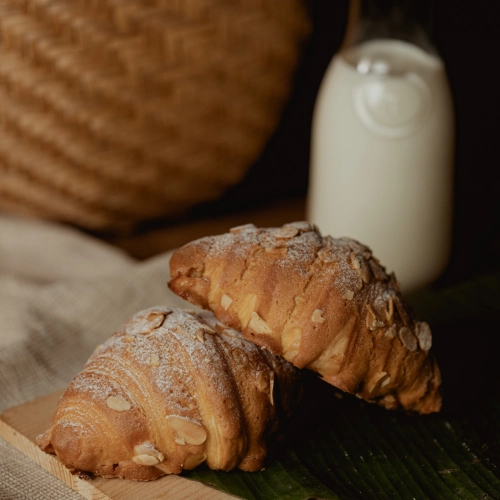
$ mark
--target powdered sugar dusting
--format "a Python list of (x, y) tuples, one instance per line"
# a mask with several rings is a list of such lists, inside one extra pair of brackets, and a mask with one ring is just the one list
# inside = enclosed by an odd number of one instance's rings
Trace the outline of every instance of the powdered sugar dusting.
[(301, 221), (283, 225), (278, 228), (257, 228), (252, 225), (243, 226), (223, 235), (207, 237), (196, 242), (206, 246), (205, 251), (210, 258), (232, 260), (234, 256), (245, 260), (245, 272), (253, 266), (258, 266), (262, 261), (271, 262), (283, 279), (292, 282), (300, 280), (305, 284), (305, 289), (314, 284), (319, 283), (334, 290), (336, 295), (348, 302), (361, 308), (369, 301), (377, 311), (387, 312), (392, 297), (400, 296), (395, 280), (387, 275), (384, 268), (372, 254), (370, 248), (351, 238), (334, 238), (330, 236), (323, 237), (317, 228), (306, 222)]
[(84, 426), (82, 422), (77, 422), (70, 420), (68, 420), (63, 418), (58, 421), (58, 426), (59, 426), (63, 428), (70, 428), (78, 431), (79, 432), (86, 432), (87, 430), (85, 426)]
[[(419, 335), (420, 328), (404, 303), (395, 277), (387, 273), (368, 247), (351, 238), (322, 237), (318, 230), (306, 223), (291, 223), (278, 228), (241, 229), (219, 236), (203, 239), (201, 252), (197, 254), (205, 265), (205, 278), (209, 286), (208, 303), (222, 319), (227, 319), (234, 324), (240, 324), (231, 318), (231, 314), (237, 314), (239, 321), (260, 335), (271, 335), (264, 327), (255, 328), (248, 321), (255, 317), (273, 321), (273, 335), (292, 339), (292, 334), (288, 335), (287, 327), (300, 329), (300, 342), (300, 366), (307, 366), (307, 356), (318, 354), (306, 348), (318, 344), (318, 351), (324, 338), (333, 337), (347, 325), (347, 318), (354, 322), (359, 335), (350, 335), (358, 348), (375, 352), (380, 339), (381, 352), (401, 345), (386, 339), (396, 338), (394, 330), (399, 331), (404, 327), (402, 340), (411, 352), (416, 351), (414, 335)], [(226, 291), (235, 302), (228, 314), (221, 312), (218, 300)], [(422, 335), (422, 350), (430, 346), (430, 334), (425, 326)], [(328, 357), (312, 368), (328, 371)], [(301, 327), (307, 321), (313, 323), (315, 328)], [(422, 363), (422, 357), (415, 357), (410, 363)], [(374, 355), (369, 362), (378, 363), (379, 359)], [(393, 381), (388, 389), (393, 390)]]
[(359, 275), (352, 269), (349, 259), (352, 249), (350, 245), (350, 240), (342, 239), (335, 239), (328, 236), (323, 239), (323, 246), (321, 250), (318, 254), (319, 259), (322, 261), (325, 271), (330, 273), (333, 285), (339, 290), (341, 297), (353, 291), (353, 298), (356, 298), (356, 292), (360, 290), (361, 286)]
[[(237, 331), (225, 327), (215, 319), (211, 313), (203, 313), (202, 317), (190, 311), (182, 309), (174, 309), (158, 306), (139, 312), (93, 354), (80, 374), (75, 377), (70, 386), (71, 390), (90, 394), (93, 400), (104, 402), (111, 396), (119, 396), (130, 402), (132, 406), (137, 405), (134, 395), (140, 393), (148, 399), (151, 385), (168, 403), (168, 413), (190, 418), (195, 422), (200, 423), (200, 417), (197, 413), (196, 383), (194, 376), (198, 377), (202, 374), (204, 382), (223, 398), (234, 398), (234, 386), (221, 376), (219, 367), (224, 365), (223, 352), (218, 345), (222, 343), (246, 353), (258, 353), (258, 347), (248, 341)], [(163, 316), (162, 325), (148, 330), (144, 326), (151, 323), (148, 318)], [(204, 339), (200, 341), (200, 329)], [(242, 357), (240, 361), (244, 363), (247, 358)], [(143, 377), (147, 377), (147, 385)], [(283, 360), (283, 365), (289, 363)], [(218, 332), (214, 329), (218, 325)]]
[[(226, 255), (230, 248), (233, 253), (238, 256), (244, 256), (252, 245), (258, 244), (260, 231), (243, 231), (235, 233), (226, 233), (221, 235), (204, 238), (197, 241), (204, 245), (208, 245), (210, 249), (209, 253), (216, 255)], [(238, 246), (233, 244), (238, 241)]]
[[(324, 265), (333, 285), (339, 289), (341, 295), (353, 293), (356, 300), (356, 294), (363, 286), (362, 277), (372, 273), (371, 268), (377, 272), (377, 279), (382, 280), (387, 276), (382, 268), (370, 261), (371, 253), (369, 248), (350, 238), (342, 238), (322, 237), (318, 230), (307, 222), (300, 221), (287, 224), (281, 227), (260, 228), (250, 225), (243, 226), (225, 234), (203, 238), (193, 243), (207, 246), (207, 254), (214, 258), (223, 258), (240, 257), (245, 259), (254, 252), (256, 247), (268, 252), (273, 257), (275, 265), (279, 267), (285, 278), (292, 280), (296, 278), (311, 278), (313, 273), (320, 271)], [(353, 254), (359, 259), (365, 275), (353, 269), (351, 259)], [(321, 263), (315, 265), (316, 260)]]
[(152, 311), (148, 314), (137, 321), (130, 323), (126, 329), (127, 333), (131, 335), (144, 334), (148, 333), (158, 327), (164, 322), (165, 316), (171, 312), (170, 310), (163, 310), (163, 314), (156, 311)]

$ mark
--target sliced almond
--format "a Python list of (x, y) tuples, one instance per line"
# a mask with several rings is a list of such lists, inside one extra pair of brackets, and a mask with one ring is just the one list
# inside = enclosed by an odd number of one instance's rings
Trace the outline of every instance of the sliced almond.
[(232, 228), (230, 228), (229, 232), (232, 233), (249, 232), (253, 232), (258, 230), (258, 228), (253, 224), (249, 223), (249, 224), (240, 225)]
[(178, 474), (179, 472), (179, 470), (166, 463), (158, 463), (160, 464), (156, 464), (153, 466), (161, 470), (167, 474)]
[(390, 409), (396, 409), (398, 406), (398, 402), (394, 395), (392, 394), (387, 394), (381, 401), (381, 402), (385, 408)]
[(328, 247), (323, 247), (319, 252), (318, 250), (317, 256), (319, 260), (326, 264), (331, 263), (335, 261), (335, 259), (330, 248)]
[(198, 341), (202, 343), (205, 343), (204, 333), (204, 329), (200, 328), (198, 328), (195, 333), (195, 336)]
[(369, 261), (371, 259), (372, 255), (371, 251), (369, 250), (364, 250), (362, 253), (363, 258), (367, 261)]
[(163, 321), (167, 315), (171, 314), (172, 311), (163, 312), (155, 311), (151, 311), (147, 314), (146, 319), (149, 323), (155, 327), (159, 326)]
[(366, 246), (353, 239), (345, 237), (339, 239), (345, 243), (343, 244), (346, 244), (351, 248), (356, 251), (361, 252), (361, 253), (367, 251), (368, 249)]
[(239, 297), (238, 310), (238, 316), (241, 321), (242, 329), (244, 329), (248, 327), (252, 314), (252, 312), (256, 310), (257, 299), (257, 295), (253, 293), (249, 293), (244, 295), (243, 297)]
[(274, 407), (274, 372), (271, 372), (271, 374), (269, 382), (269, 398), (272, 406), (273, 405)]
[(429, 351), (432, 345), (432, 335), (430, 326), (425, 322), (417, 323), (417, 336), (419, 345), (421, 349), (425, 351)]
[(386, 337), (391, 338), (395, 338), (397, 333), (397, 330), (396, 325), (392, 325), (386, 330), (385, 335)]
[(354, 292), (350, 290), (348, 290), (343, 294), (342, 298), (346, 300), (352, 300), (354, 296)]
[(175, 415), (169, 415), (167, 418), (167, 422), (169, 426), (174, 432), (175, 437), (182, 439), (188, 444), (197, 445), (201, 445), (206, 441), (207, 433), (202, 425), (187, 418)]
[(180, 324), (176, 324), (174, 328), (174, 331), (182, 335), (186, 335), (187, 333), (185, 329)]
[(160, 359), (158, 354), (151, 354), (149, 360), (149, 365), (154, 366), (159, 366), (160, 362)]
[[(204, 325), (203, 327), (204, 333), (212, 335), (215, 335), (217, 332), (217, 326), (219, 323), (217, 322), (215, 323), (214, 324), (214, 328), (208, 325)], [(223, 324), (222, 326), (224, 326)]]
[(351, 268), (355, 270), (359, 270), (361, 266), (359, 261), (354, 252), (351, 252), (350, 254)]
[(280, 255), (282, 256), (288, 253), (287, 247), (283, 246), (265, 246), (265, 252), (274, 255)]
[(360, 264), (360, 268), (356, 270), (358, 274), (361, 278), (362, 280), (365, 284), (369, 284), (371, 281), (371, 273), (368, 267), (364, 261)]
[(365, 320), (366, 327), (370, 329), (372, 324), (374, 320), (375, 319), (371, 309), (367, 307), (367, 314)]
[(148, 466), (152, 466), (158, 464), (159, 460), (155, 457), (151, 455), (145, 454), (141, 454), (143, 455), (139, 455), (132, 457), (132, 460), (136, 463), (140, 465)]
[(131, 335), (126, 335), (122, 337), (122, 339), (124, 342), (131, 343), (135, 341), (135, 336)]
[(220, 303), (223, 309), (227, 311), (227, 310), (230, 306), (232, 304), (233, 300), (232, 298), (225, 294), (223, 294), (221, 298), (221, 299)]
[(188, 456), (185, 461), (183, 467), (183, 469), (187, 470), (191, 470), (193, 469), (205, 461), (207, 457), (206, 453), (202, 453), (204, 454), (196, 454)]
[(297, 235), (299, 231), (296, 227), (289, 225), (285, 225), (280, 228), (274, 233), (274, 237), (277, 239), (287, 239), (292, 238)]
[(391, 296), (388, 301), (388, 306), (385, 312), (385, 314), (386, 320), (389, 325), (393, 325), (394, 313), (394, 306), (393, 297)]
[(127, 328), (127, 333), (132, 334), (147, 334), (159, 327), (163, 324), (166, 315), (161, 313), (150, 311), (147, 316), (132, 324)]
[(174, 441), (176, 442), (174, 443), (181, 445), (185, 445), (186, 443), (184, 439), (182, 438), (176, 437)]
[(313, 230), (313, 227), (309, 222), (305, 221), (296, 221), (285, 225), (288, 227), (292, 227), (296, 228), (301, 232), (308, 232)]
[(387, 279), (387, 276), (384, 270), (375, 260), (375, 259), (372, 258), (367, 261), (370, 267), (370, 268), (377, 281), (383, 281)]
[(256, 385), (259, 392), (267, 392), (269, 387), (269, 378), (265, 372), (258, 372), (258, 374), (256, 380)]
[(367, 304), (367, 310), (368, 310), (366, 322), (367, 325), (371, 331), (381, 328), (385, 326), (385, 322), (381, 321), (377, 314), (377, 313), (371, 304)]
[(120, 396), (109, 396), (106, 401), (107, 406), (112, 409), (118, 411), (125, 411), (130, 409), (131, 408), (131, 404), (124, 398)]
[(143, 455), (150, 455), (158, 459), (159, 462), (163, 461), (164, 457), (163, 453), (156, 449), (155, 448), (152, 444), (148, 443), (145, 443), (140, 445), (136, 445), (134, 448), (134, 452), (136, 456)]
[(406, 327), (402, 327), (399, 331), (399, 337), (401, 340), (403, 344), (409, 351), (413, 352), (417, 350), (418, 346), (417, 340), (410, 329)]
[(374, 319), (378, 318), (377, 312), (375, 311), (374, 307), (370, 304), (366, 304), (366, 307), (372, 318)]
[(271, 334), (272, 331), (265, 321), (259, 316), (257, 312), (253, 311), (249, 322), (248, 327), (254, 332), (258, 334)]
[(390, 379), (386, 371), (380, 371), (373, 379), (373, 384), (371, 388), (369, 389), (369, 393), (373, 392), (377, 389), (382, 386), (381, 384), (388, 378)]
[(214, 325), (214, 327), (217, 333), (221, 335), (223, 335), (225, 331), (227, 328), (226, 326), (218, 322), (217, 321)]
[(372, 305), (370, 304), (366, 304), (367, 312), (367, 325), (370, 329), (374, 321), (378, 319), (377, 313), (375, 311)]
[(215, 323), (215, 328), (218, 334), (222, 336), (232, 337), (236, 337), (240, 334), (235, 330), (218, 323)]
[(383, 388), (387, 386), (391, 381), (391, 377), (389, 376), (383, 380), (381, 384), (381, 388)]
[(315, 309), (312, 314), (311, 319), (312, 322), (315, 323), (319, 323), (321, 324), (325, 322), (326, 320), (323, 316), (323, 310), (319, 309)]

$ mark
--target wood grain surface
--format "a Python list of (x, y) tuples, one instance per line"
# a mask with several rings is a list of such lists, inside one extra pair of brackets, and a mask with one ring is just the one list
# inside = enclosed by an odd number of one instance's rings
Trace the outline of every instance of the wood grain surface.
[(36, 443), (36, 436), (48, 429), (62, 390), (5, 411), (0, 417), (0, 436), (38, 464), (86, 498), (90, 500), (135, 500), (140, 499), (149, 500), (166, 499), (179, 500), (184, 499), (227, 500), (234, 497), (196, 482), (174, 475), (164, 476), (155, 481), (147, 482), (139, 482), (117, 479), (106, 479), (99, 477), (89, 480), (85, 480), (71, 474), (67, 468), (63, 466), (55, 456), (44, 453), (38, 447)]

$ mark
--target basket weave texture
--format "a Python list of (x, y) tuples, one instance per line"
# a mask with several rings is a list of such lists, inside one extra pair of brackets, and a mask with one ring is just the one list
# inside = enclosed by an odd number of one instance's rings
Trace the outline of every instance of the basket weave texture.
[(303, 0), (0, 0), (0, 210), (59, 220), (88, 229), (112, 231), (133, 226), (141, 221), (178, 213), (198, 203), (217, 197), (228, 187), (240, 181), (276, 127), (291, 87), (291, 82), (299, 57), (301, 45), (310, 32), (310, 21)]

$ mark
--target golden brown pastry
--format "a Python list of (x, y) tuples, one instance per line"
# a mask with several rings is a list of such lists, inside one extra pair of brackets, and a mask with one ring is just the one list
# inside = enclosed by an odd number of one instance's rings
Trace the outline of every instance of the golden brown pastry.
[(246, 471), (256, 471), (263, 467), (269, 438), (295, 406), (300, 393), (299, 371), (286, 361), (263, 350), (243, 338), (241, 334), (218, 323), (210, 312), (203, 318), (193, 312), (165, 307), (157, 307), (139, 312), (93, 354), (80, 374), (75, 377), (60, 400), (50, 429), (37, 439), (43, 451), (56, 454), (65, 466), (75, 473), (88, 472), (106, 477), (118, 477), (135, 480), (151, 480), (163, 475), (193, 468), (205, 461), (213, 469), (229, 470), (237, 467)]
[(399, 408), (424, 413), (439, 411), (441, 404), (439, 388), (441, 381), (439, 368), (430, 350), (432, 339), (429, 324), (414, 319), (403, 302), (394, 276), (389, 276), (367, 247), (351, 239), (322, 237), (318, 230), (305, 222), (297, 222), (278, 228), (259, 229), (251, 224), (231, 229), (230, 233), (205, 238), (189, 243), (175, 252), (170, 260), (171, 274), (170, 288), (177, 294), (202, 308), (211, 309), (224, 324), (241, 331), (245, 337), (292, 362), (296, 367), (313, 369), (332, 385), (390, 409)]

